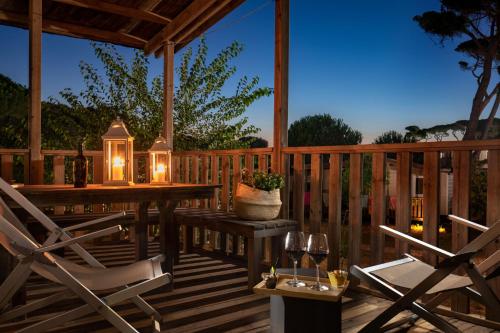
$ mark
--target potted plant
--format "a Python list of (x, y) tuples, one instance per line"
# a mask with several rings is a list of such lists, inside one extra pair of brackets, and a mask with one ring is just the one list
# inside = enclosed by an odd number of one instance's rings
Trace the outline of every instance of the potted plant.
[(282, 203), (280, 199), (280, 190), (284, 185), (284, 177), (278, 174), (258, 172), (251, 174), (247, 169), (243, 169), (241, 182), (238, 185), (234, 202), (236, 214), (241, 218), (251, 220), (268, 220), (275, 219), (279, 214)]

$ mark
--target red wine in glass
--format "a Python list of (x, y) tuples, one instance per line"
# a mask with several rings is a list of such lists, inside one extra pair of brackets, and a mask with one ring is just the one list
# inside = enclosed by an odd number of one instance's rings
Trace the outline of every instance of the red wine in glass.
[(328, 256), (329, 250), (327, 238), (326, 234), (316, 233), (318, 234), (311, 234), (308, 239), (307, 252), (310, 257), (316, 265), (316, 284), (310, 287), (312, 289), (318, 291), (324, 291), (329, 290), (329, 287), (320, 283), (319, 274), (319, 267), (322, 261)]
[(306, 250), (305, 236), (303, 232), (295, 231), (291, 231), (287, 233), (285, 241), (285, 250), (293, 262), (294, 266), (294, 270), (293, 279), (288, 281), (287, 284), (293, 287), (304, 287), (306, 284), (302, 281), (297, 280), (297, 265), (298, 261), (300, 261)]

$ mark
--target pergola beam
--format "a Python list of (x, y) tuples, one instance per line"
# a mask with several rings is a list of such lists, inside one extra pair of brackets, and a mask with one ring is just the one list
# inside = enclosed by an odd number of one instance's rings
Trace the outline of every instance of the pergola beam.
[(28, 119), (29, 137), (29, 184), (43, 184), (43, 157), (41, 153), (41, 48), (42, 26), (42, 0), (29, 0), (29, 16), (28, 20), (29, 30), (29, 95), (30, 103)]
[(275, 11), (275, 57), (274, 80), (274, 120), (273, 143), (273, 154), (272, 167), (274, 172), (282, 172), (281, 148), (288, 146), (288, 79), (289, 57), (289, 0), (276, 0)]
[[(138, 8), (142, 10), (151, 11), (156, 8), (156, 6), (163, 0), (145, 0), (147, 1), (142, 1)], [(142, 21), (135, 19), (133, 19), (129, 22), (121, 29), (120, 30), (125, 33), (129, 33)]]
[[(79, 38), (84, 38), (128, 46), (138, 48), (143, 48), (146, 42), (146, 41), (138, 37), (124, 33), (103, 30), (66, 23), (43, 19), (42, 21), (42, 30), (45, 32)], [(27, 25), (29, 20), (25, 15), (14, 13), (7, 11), (0, 10), (0, 22), (16, 23), (17, 24), (23, 26)]]
[(175, 46), (173, 42), (167, 41), (165, 47), (163, 48), (164, 54), (164, 92), (163, 115), (163, 135), (166, 139), (170, 149), (173, 150), (173, 112), (174, 90), (174, 54)]
[(103, 1), (95, 0), (53, 0), (51, 1), (56, 2), (74, 6), (115, 14), (139, 20), (147, 21), (164, 25), (170, 24), (171, 20), (155, 13), (139, 8), (127, 7), (113, 3)]
[(145, 48), (144, 48), (146, 55), (153, 53), (160, 48), (165, 41), (173, 40), (176, 34), (181, 31), (197, 19), (199, 19), (199, 16), (212, 5), (217, 1), (215, 0), (195, 0), (169, 23), (166, 27), (147, 42)]

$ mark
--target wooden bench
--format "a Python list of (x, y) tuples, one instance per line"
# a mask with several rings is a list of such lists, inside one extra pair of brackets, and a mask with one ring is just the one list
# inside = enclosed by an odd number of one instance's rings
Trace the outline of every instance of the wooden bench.
[(177, 208), (174, 212), (175, 221), (177, 225), (185, 225), (187, 230), (186, 243), (185, 249), (189, 252), (192, 248), (192, 227), (204, 227), (210, 230), (231, 234), (234, 236), (239, 235), (247, 238), (246, 250), (248, 273), (248, 286), (250, 290), (260, 279), (260, 264), (262, 256), (262, 240), (266, 237), (273, 237), (273, 259), (277, 255), (281, 255), (283, 248), (283, 238), (288, 231), (296, 230), (297, 222), (293, 220), (279, 219), (268, 221), (250, 221), (241, 219), (231, 212), (215, 211), (207, 209), (191, 208)]

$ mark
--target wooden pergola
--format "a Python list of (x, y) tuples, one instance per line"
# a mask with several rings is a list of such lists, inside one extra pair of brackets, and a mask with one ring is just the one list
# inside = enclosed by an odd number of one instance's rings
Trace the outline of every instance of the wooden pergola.
[[(171, 145), (173, 134), (173, 97), (174, 53), (204, 32), (240, 5), (245, 0), (108, 0), (104, 1), (96, 0), (0, 0), (0, 24), (29, 29), (29, 90), (30, 94), (29, 113), (29, 184), (39, 184), (43, 183), (43, 158), (41, 150), (41, 45), (43, 32), (110, 43), (144, 50), (147, 55), (153, 54), (158, 57), (163, 55), (164, 59), (164, 122), (163, 134)], [(275, 70), (274, 99), (273, 170), (281, 169), (281, 148), (287, 146), (289, 19), (289, 0), (276, 0), (275, 21)]]

